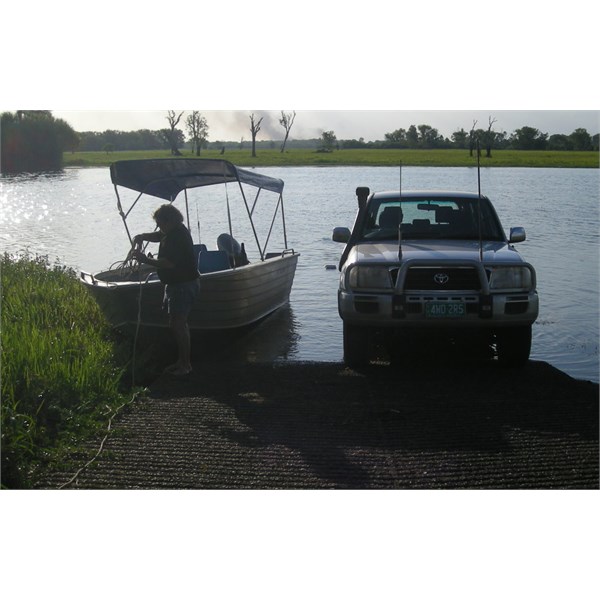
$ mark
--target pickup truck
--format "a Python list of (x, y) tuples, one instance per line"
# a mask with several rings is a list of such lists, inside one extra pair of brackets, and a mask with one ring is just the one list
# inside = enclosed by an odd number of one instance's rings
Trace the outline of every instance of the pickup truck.
[(370, 361), (374, 339), (383, 344), (391, 357), (442, 338), (461, 350), (487, 351), (502, 364), (513, 366), (522, 365), (528, 361), (531, 348), (532, 326), (538, 315), (539, 307), (535, 269), (514, 249), (514, 244), (525, 241), (526, 235), (522, 227), (511, 228), (508, 238), (489, 198), (476, 193), (449, 191), (397, 191), (370, 193), (369, 188), (357, 188), (358, 211), (353, 228), (335, 227), (333, 241), (345, 243), (339, 266), (338, 312), (343, 321), (344, 362), (351, 367), (363, 367)]

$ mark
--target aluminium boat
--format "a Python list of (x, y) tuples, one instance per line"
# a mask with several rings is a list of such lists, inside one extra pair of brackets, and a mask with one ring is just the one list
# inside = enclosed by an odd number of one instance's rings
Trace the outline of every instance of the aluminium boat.
[[(279, 179), (237, 167), (228, 161), (215, 159), (179, 159), (119, 160), (109, 167), (117, 199), (117, 207), (132, 248), (135, 232), (131, 232), (128, 220), (133, 209), (142, 205), (150, 208), (149, 198), (154, 200), (153, 208), (157, 208), (156, 199), (172, 203), (183, 198), (183, 205), (179, 207), (190, 231), (190, 210), (195, 202), (199, 242), (194, 244), (200, 276), (200, 292), (188, 318), (190, 330), (231, 330), (254, 324), (288, 303), (299, 255), (288, 246), (283, 199), (284, 182)], [(166, 327), (169, 321), (163, 308), (164, 285), (159, 280), (154, 267), (131, 260), (131, 251), (126, 259), (98, 273), (81, 272), (80, 280), (92, 295), (111, 324), (118, 329), (131, 325), (150, 327)], [(209, 241), (216, 242), (216, 248), (210, 250), (205, 233), (200, 240), (201, 224), (204, 219), (227, 230)], [(252, 239), (240, 242), (234, 236), (233, 218), (237, 215), (246, 221), (245, 230)], [(202, 196), (208, 186), (222, 186), (225, 191), (224, 198), (219, 193), (215, 206), (215, 193), (204, 206)], [(258, 205), (266, 202), (270, 216), (257, 221)], [(129, 208), (124, 209), (123, 189), (134, 192)], [(267, 251), (270, 240), (279, 237), (281, 247)], [(249, 199), (249, 191), (256, 193), (251, 206)], [(280, 235), (272, 235), (277, 222)], [(147, 242), (144, 251), (152, 251)], [(239, 204), (236, 214), (234, 202)]]

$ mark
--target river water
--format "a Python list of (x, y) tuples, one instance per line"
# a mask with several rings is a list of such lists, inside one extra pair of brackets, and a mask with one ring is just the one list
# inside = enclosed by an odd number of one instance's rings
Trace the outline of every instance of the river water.
[[(482, 168), (480, 189), (492, 200), (506, 231), (513, 226), (525, 226), (528, 240), (516, 247), (537, 270), (540, 314), (533, 328), (532, 359), (545, 361), (576, 378), (599, 382), (599, 212), (600, 198), (599, 169)], [(477, 172), (475, 168), (405, 167), (401, 170), (389, 167), (291, 167), (259, 169), (263, 173), (283, 179), (288, 245), (301, 254), (289, 306), (275, 314), (244, 339), (242, 351), (251, 360), (342, 361), (342, 324), (337, 313), (338, 262), (343, 246), (330, 240), (333, 226), (352, 226), (356, 211), (355, 187), (367, 186), (374, 190), (398, 189), (401, 180), (402, 189), (450, 189), (477, 191)], [(0, 246), (2, 251), (39, 253), (79, 270), (97, 271), (125, 257), (129, 245), (117, 208), (108, 168), (70, 168), (59, 173), (31, 175), (5, 176), (0, 179)], [(210, 188), (208, 203), (202, 202), (200, 209), (190, 201), (191, 230), (195, 237), (213, 247), (217, 236), (211, 232), (212, 212), (222, 209), (224, 198), (235, 193), (231, 186)], [(153, 230), (151, 214), (159, 202), (138, 207), (131, 213), (131, 233)], [(252, 231), (233, 231), (236, 238), (246, 243), (252, 261)], [(277, 250), (279, 241), (275, 235), (269, 243), (271, 250)]]

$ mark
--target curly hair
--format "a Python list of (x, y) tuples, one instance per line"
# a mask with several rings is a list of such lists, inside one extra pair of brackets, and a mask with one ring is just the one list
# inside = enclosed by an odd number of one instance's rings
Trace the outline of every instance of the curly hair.
[(157, 209), (153, 214), (153, 218), (158, 224), (158, 222), (170, 224), (177, 224), (182, 223), (184, 219), (182, 213), (176, 208), (171, 204), (164, 204)]

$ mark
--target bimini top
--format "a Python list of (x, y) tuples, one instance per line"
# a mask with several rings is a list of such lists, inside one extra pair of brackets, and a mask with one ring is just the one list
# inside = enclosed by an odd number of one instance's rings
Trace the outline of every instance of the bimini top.
[(217, 159), (148, 159), (119, 161), (112, 163), (110, 167), (111, 179), (114, 185), (119, 185), (143, 193), (171, 201), (184, 189), (234, 182), (239, 182), (281, 194), (284, 184), (282, 180), (239, 168), (228, 161)]

